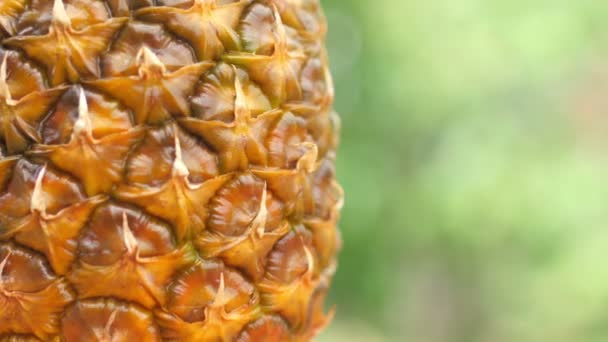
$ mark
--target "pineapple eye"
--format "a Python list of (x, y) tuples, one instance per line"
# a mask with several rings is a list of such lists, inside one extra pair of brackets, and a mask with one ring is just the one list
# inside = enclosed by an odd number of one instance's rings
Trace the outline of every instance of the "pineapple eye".
[(2, 303), (2, 332), (24, 331), (28, 332), (43, 340), (56, 332), (54, 326), (64, 311), (66, 306), (75, 299), (65, 279), (54, 274), (42, 256), (29, 250), (18, 247), (10, 243), (1, 243), (0, 248), (0, 303)]
[[(113, 101), (106, 96), (89, 90), (85, 91), (88, 114), (91, 120), (92, 134), (94, 138), (99, 139), (111, 134), (128, 131), (132, 127), (129, 112), (120, 106), (118, 102)], [(79, 116), (79, 94), (80, 90), (76, 87), (72, 87), (64, 93), (58, 101), (54, 109), (42, 124), (41, 128), (42, 142), (47, 145), (58, 144), (68, 144)]]
[[(24, 11), (15, 24), (16, 33), (23, 35), (40, 35), (48, 33), (53, 17), (53, 11), (54, 1), (49, 0), (43, 1), (31, 1), (31, 5)], [(63, 4), (73, 28), (80, 30), (90, 25), (103, 22), (110, 19), (110, 14), (103, 1), (72, 0), (68, 1), (63, 0)]]
[(235, 77), (237, 77), (241, 80), (246, 106), (253, 117), (257, 116), (272, 109), (269, 101), (257, 85), (256, 85), (248, 79), (247, 73), (239, 69), (235, 73), (235, 68), (226, 63), (219, 63), (210, 74), (205, 76), (192, 97), (192, 104), (194, 115), (199, 118), (206, 120), (214, 120), (221, 121), (228, 124), (234, 121), (235, 102), (236, 98)]
[[(208, 222), (208, 228), (213, 231), (228, 236), (238, 236), (244, 234), (258, 214), (260, 210), (262, 197), (264, 190), (264, 182), (260, 179), (250, 174), (244, 174), (231, 181), (220, 190), (218, 192), (210, 204), (211, 212)], [(265, 225), (270, 230), (276, 228), (281, 222), (283, 207), (282, 203), (277, 200), (270, 193), (266, 197), (266, 208), (269, 212), (268, 217), (271, 218)]]
[(293, 282), (308, 272), (315, 272), (314, 260), (311, 260), (309, 253), (314, 250), (312, 246), (310, 232), (303, 227), (299, 226), (277, 242), (274, 249), (268, 256), (267, 272), (266, 277), (270, 277), (278, 280), (284, 283), (288, 284)]
[(178, 316), (185, 321), (190, 323), (204, 321), (211, 325), (220, 323), (224, 319), (232, 315), (236, 316), (241, 315), (246, 316), (246, 311), (257, 304), (258, 296), (253, 285), (237, 272), (226, 267), (219, 261), (203, 261), (196, 264), (179, 275), (169, 289), (169, 298), (167, 307), (170, 312)]
[(290, 339), (289, 328), (288, 326), (282, 318), (275, 316), (265, 316), (251, 323), (245, 328), (236, 341), (241, 342), (270, 341), (286, 341)]
[(194, 183), (201, 183), (207, 179), (212, 178), (218, 174), (218, 168), (215, 156), (200, 143), (196, 139), (171, 125), (168, 125), (162, 128), (151, 130), (142, 143), (134, 152), (127, 164), (127, 182), (131, 184), (137, 184), (151, 186), (157, 186), (165, 182), (171, 177), (175, 156), (175, 134), (176, 130), (179, 139), (183, 160), (189, 171), (189, 180)]
[(6, 82), (13, 100), (17, 100), (32, 92), (40, 91), (45, 88), (43, 75), (39, 70), (30, 63), (24, 60), (22, 55), (19, 52), (0, 49), (0, 61), (6, 58), (7, 77)]
[(63, 340), (67, 342), (86, 341), (112, 341), (118, 338), (128, 341), (152, 341), (159, 340), (160, 334), (158, 327), (154, 323), (153, 315), (136, 305), (111, 299), (93, 299), (89, 300), (78, 301), (67, 309), (61, 320)]
[(330, 162), (324, 161), (316, 172), (311, 175), (313, 185), (312, 190), (312, 202), (314, 207), (309, 214), (314, 217), (321, 218), (326, 220), (329, 219), (337, 205), (339, 205), (342, 200), (343, 195), (342, 190), (335, 182), (335, 173), (333, 166)]
[(102, 56), (101, 60), (102, 74), (107, 77), (122, 76), (130, 76), (138, 74), (137, 56), (139, 51), (144, 47), (150, 49), (169, 70), (174, 71), (181, 67), (195, 63), (194, 55), (188, 45), (173, 38), (162, 25), (137, 22), (130, 22), (119, 34), (108, 53)]
[(306, 149), (302, 148), (304, 142), (313, 142), (312, 138), (308, 132), (306, 126), (306, 122), (302, 119), (288, 112), (281, 119), (269, 136), (267, 144), (269, 151), (269, 164), (272, 166), (285, 169), (293, 169), (297, 167), (298, 162), (305, 153)]

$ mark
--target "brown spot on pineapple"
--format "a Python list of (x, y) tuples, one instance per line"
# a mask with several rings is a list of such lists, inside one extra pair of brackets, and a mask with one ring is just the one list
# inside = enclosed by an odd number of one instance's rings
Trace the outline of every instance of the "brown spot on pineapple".
[(65, 307), (74, 298), (65, 279), (56, 277), (48, 268), (43, 258), (29, 251), (10, 244), (0, 244), (0, 323), (0, 334), (31, 334), (45, 341), (58, 332), (59, 318)]
[(257, 281), (264, 273), (264, 263), (266, 256), (278, 239), (279, 239), (289, 231), (289, 225), (284, 219), (284, 205), (273, 197), (267, 190), (264, 182), (250, 174), (243, 174), (226, 185), (219, 191), (210, 204), (211, 212), (208, 223), (208, 229), (202, 232), (196, 242), (199, 249), (204, 257), (215, 257), (220, 256), (227, 264), (242, 269), (252, 278)]
[(79, 241), (79, 260), (68, 277), (78, 291), (80, 298), (101, 297), (110, 296), (136, 302), (145, 307), (151, 308), (165, 303), (165, 293), (164, 288), (176, 271), (194, 261), (195, 256), (192, 249), (188, 244), (178, 248), (167, 225), (137, 211), (115, 205), (107, 205), (97, 211), (93, 216), (89, 225)]
[(254, 286), (246, 280), (237, 272), (225, 267), (221, 262), (203, 260), (178, 276), (169, 288), (169, 298), (166, 311), (161, 311), (157, 313), (162, 329), (162, 334), (165, 339), (185, 341), (206, 341), (210, 340), (231, 341), (249, 321), (259, 313), (258, 296)]
[(142, 47), (136, 57), (138, 76), (122, 76), (85, 82), (86, 84), (98, 89), (119, 100), (134, 111), (136, 124), (153, 123), (160, 123), (174, 116), (190, 116), (190, 108), (188, 102), (188, 98), (200, 76), (214, 64), (210, 62), (202, 62), (182, 67), (173, 72), (169, 72), (161, 60), (147, 47)]
[(188, 41), (194, 49), (200, 60), (212, 60), (217, 58), (226, 50), (240, 50), (240, 41), (235, 29), (238, 24), (241, 14), (248, 1), (244, 0), (232, 3), (220, 4), (215, 0), (193, 0), (191, 6), (185, 9), (174, 7), (152, 7), (142, 9), (136, 12), (136, 17), (139, 19), (162, 23), (172, 32)]
[(51, 85), (56, 86), (66, 82), (78, 82), (81, 78), (94, 77), (99, 77), (99, 67), (97, 61), (97, 56), (106, 49), (110, 40), (128, 19), (124, 18), (113, 18), (98, 24), (87, 25), (83, 28), (79, 29), (73, 25), (71, 17), (66, 11), (62, 0), (54, 0), (51, 23), (48, 33), (43, 35), (31, 35), (15, 36), (3, 41), (7, 46), (22, 49), (29, 57), (46, 66)]
[(245, 170), (252, 164), (265, 166), (267, 162), (267, 152), (264, 146), (264, 140), (272, 126), (281, 115), (281, 111), (273, 111), (265, 113), (253, 118), (241, 83), (238, 77), (234, 77), (235, 86), (234, 120), (229, 124), (222, 121), (209, 121), (191, 118), (180, 120), (181, 124), (187, 129), (200, 136), (207, 142), (218, 150), (223, 172), (239, 170)]
[(66, 342), (92, 341), (113, 342), (151, 341), (160, 341), (160, 334), (151, 313), (136, 305), (111, 299), (93, 299), (76, 302), (67, 309), (61, 321), (61, 338)]

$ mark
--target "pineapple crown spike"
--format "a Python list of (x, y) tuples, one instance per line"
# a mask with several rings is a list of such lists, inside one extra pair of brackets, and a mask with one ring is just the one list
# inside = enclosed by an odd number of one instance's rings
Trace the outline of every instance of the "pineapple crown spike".
[(304, 142), (299, 145), (306, 151), (298, 161), (296, 166), (298, 170), (308, 172), (306, 173), (311, 173), (315, 171), (317, 165), (318, 151), (318, 146), (311, 142)]
[(71, 25), (71, 20), (68, 15), (63, 0), (54, 0), (54, 2), (52, 12), (52, 17), (53, 22), (58, 23), (62, 25), (67, 26)]
[(235, 77), (235, 102), (234, 106), (235, 114), (235, 120), (238, 125), (244, 127), (248, 127), (249, 123), (248, 122), (251, 118), (251, 113), (248, 107), (245, 94), (243, 90), (242, 84), (240, 80), (238, 75), (237, 68), (233, 66)]
[(189, 176), (189, 171), (186, 165), (183, 160), (182, 155), (181, 144), (178, 135), (178, 131), (177, 127), (174, 127), (174, 139), (175, 153), (175, 157), (173, 165), (173, 175), (177, 177), (184, 177), (184, 178)]
[[(9, 258), (11, 257), (12, 253), (11, 249), (10, 251), (9, 249), (6, 255), (2, 260), (0, 263), (0, 277), (4, 274), (5, 268)], [(0, 284), (1, 286), (1, 281)]]
[(287, 50), (287, 34), (284, 26), (282, 20), (280, 13), (275, 4), (273, 6), (275, 21), (275, 52), (283, 52)]
[(36, 178), (34, 188), (31, 196), (30, 203), (30, 207), (31, 211), (36, 211), (42, 215), (46, 215), (46, 204), (44, 199), (42, 187), (42, 183), (46, 173), (47, 165), (45, 164), (40, 170)]
[(145, 46), (141, 47), (136, 56), (136, 61), (139, 68), (139, 73), (140, 77), (144, 77), (151, 69), (155, 68), (163, 74), (166, 72), (166, 68), (164, 64), (158, 57), (155, 53)]
[(138, 243), (129, 225), (126, 211), (123, 211), (122, 216), (122, 225), (123, 241), (128, 253), (132, 254), (137, 252), (137, 247)]
[(329, 63), (329, 58), (326, 52), (323, 53), (323, 58), (325, 66), (323, 71), (327, 89), (328, 94), (327, 95), (328, 100), (330, 105), (332, 103), (335, 97), (335, 87), (333, 77), (330, 70)]
[(1, 95), (5, 97), (5, 103), (9, 105), (13, 105), (15, 101), (13, 101), (7, 81), (8, 74), (7, 76), (8, 53), (5, 52), (2, 62), (0, 66), (0, 91)]
[(115, 310), (113, 310), (104, 327), (102, 338), (101, 337), (100, 341), (108, 342), (112, 342), (113, 340), (111, 332), (112, 325), (114, 324), (118, 311), (116, 308)]
[(252, 227), (259, 238), (263, 238), (265, 231), (265, 227), (267, 222), (268, 212), (266, 203), (267, 199), (267, 184), (265, 181), (264, 185), (261, 198), (260, 206), (258, 212), (256, 216), (252, 222)]
[(225, 279), (224, 272), (220, 272), (220, 279), (218, 288), (214, 301), (211, 305), (212, 307), (217, 308), (221, 308), (225, 306), (228, 302), (228, 296), (226, 295), (225, 284)]
[(73, 131), (73, 135), (78, 135), (84, 132), (84, 133), (92, 137), (92, 124), (91, 120), (87, 101), (84, 89), (81, 86), (79, 90), (78, 114), (78, 118), (74, 124)]
[(302, 237), (300, 235), (300, 237), (306, 258), (307, 264), (307, 270), (305, 274), (304, 274), (308, 279), (312, 278), (312, 276), (314, 272), (314, 258), (308, 247), (306, 246)]

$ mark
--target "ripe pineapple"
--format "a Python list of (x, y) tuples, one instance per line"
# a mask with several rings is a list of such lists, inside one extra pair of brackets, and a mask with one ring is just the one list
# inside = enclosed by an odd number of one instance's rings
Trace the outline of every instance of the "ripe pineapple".
[(343, 194), (334, 177), (334, 153), (337, 142), (338, 119), (332, 110), (333, 92), (324, 45), (326, 25), (317, 0), (0, 0), (0, 308), (0, 341), (307, 341), (332, 318), (322, 307), (335, 266), (335, 256), (340, 242), (336, 227)]

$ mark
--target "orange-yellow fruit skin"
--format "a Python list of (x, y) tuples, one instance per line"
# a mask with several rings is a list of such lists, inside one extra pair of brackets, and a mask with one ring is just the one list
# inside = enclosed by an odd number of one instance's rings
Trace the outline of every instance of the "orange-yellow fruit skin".
[(333, 89), (325, 47), (326, 24), (318, 0), (1, 0), (0, 13), (0, 341), (310, 341), (334, 315), (323, 307), (335, 268), (340, 239), (337, 227), (343, 194), (335, 178), (334, 165), (340, 120), (332, 109)]

